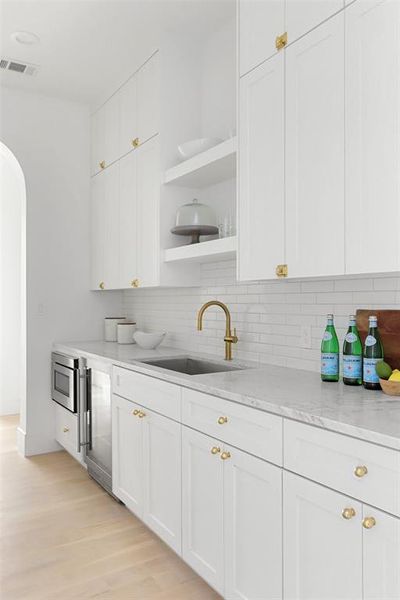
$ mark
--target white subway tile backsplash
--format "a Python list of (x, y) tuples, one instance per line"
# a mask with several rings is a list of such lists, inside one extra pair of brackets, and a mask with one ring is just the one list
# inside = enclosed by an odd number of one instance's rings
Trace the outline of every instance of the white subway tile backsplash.
[[(236, 261), (221, 261), (202, 265), (200, 286), (191, 288), (161, 288), (123, 291), (123, 310), (126, 315), (135, 319), (139, 328), (168, 331), (165, 343), (174, 347), (222, 356), (224, 351), (225, 316), (219, 308), (210, 308), (205, 315), (203, 332), (196, 332), (197, 311), (203, 303), (211, 299), (217, 299), (227, 304), (231, 310), (233, 326), (237, 328), (239, 343), (233, 348), (234, 356), (243, 360), (250, 360), (261, 363), (318, 371), (321, 335), (324, 329), (327, 313), (333, 313), (339, 339), (341, 344), (345, 333), (349, 314), (353, 314), (357, 308), (400, 308), (400, 277), (381, 276), (334, 279), (295, 281), (279, 280), (267, 282), (236, 282)], [(311, 325), (311, 348), (301, 348), (300, 329), (301, 324)]]

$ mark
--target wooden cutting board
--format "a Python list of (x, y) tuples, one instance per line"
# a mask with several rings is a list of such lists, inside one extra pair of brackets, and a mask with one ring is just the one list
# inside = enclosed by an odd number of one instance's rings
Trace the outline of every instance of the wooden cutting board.
[(370, 315), (376, 315), (378, 319), (378, 327), (381, 338), (383, 344), (385, 361), (392, 367), (392, 369), (396, 368), (400, 369), (400, 310), (394, 310), (358, 309), (356, 315), (357, 321), (357, 325), (363, 344), (368, 331), (368, 319)]

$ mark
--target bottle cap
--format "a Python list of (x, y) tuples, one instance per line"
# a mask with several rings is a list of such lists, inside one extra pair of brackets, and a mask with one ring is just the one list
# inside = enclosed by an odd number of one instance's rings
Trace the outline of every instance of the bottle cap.
[(334, 316), (333, 314), (327, 314), (327, 319), (329, 320), (333, 320)]
[(377, 322), (377, 316), (373, 315), (372, 315), (370, 317), (369, 315), (369, 320), (370, 322), (374, 321), (372, 322)]

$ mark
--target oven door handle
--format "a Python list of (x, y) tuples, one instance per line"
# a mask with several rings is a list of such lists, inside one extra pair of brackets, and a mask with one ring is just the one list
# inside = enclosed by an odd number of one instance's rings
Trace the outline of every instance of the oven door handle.
[(91, 369), (84, 367), (80, 369), (79, 375), (80, 383), (78, 406), (78, 430), (77, 449), (80, 453), (82, 449), (86, 447), (91, 449), (91, 427), (90, 423), (91, 421), (90, 417), (91, 399)]

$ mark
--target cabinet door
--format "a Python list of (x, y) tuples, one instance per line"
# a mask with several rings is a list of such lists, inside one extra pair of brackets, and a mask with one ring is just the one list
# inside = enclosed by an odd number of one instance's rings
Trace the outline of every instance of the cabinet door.
[(101, 286), (104, 281), (104, 275), (105, 229), (105, 213), (106, 209), (105, 200), (105, 186), (106, 172), (103, 171), (91, 179), (91, 289), (96, 290), (101, 289)]
[(137, 181), (136, 157), (135, 152), (131, 152), (120, 160), (119, 167), (120, 184), (119, 189), (119, 288), (130, 288), (133, 280), (137, 277)]
[(284, 32), (285, 26), (285, 0), (275, 0), (271, 1), (261, 0), (240, 0), (239, 5), (239, 63), (240, 75), (244, 74), (277, 52), (275, 44), (276, 38)]
[[(353, 600), (362, 598), (362, 545), (361, 520), (362, 508), (361, 503), (285, 471), (283, 475), (283, 495), (284, 599), (289, 600)], [(355, 512), (354, 517), (347, 519), (342, 516), (342, 511), (346, 508), (352, 508)]]
[(344, 4), (344, 0), (286, 0), (286, 29), (288, 36), (288, 43), (291, 43), (330, 17), (343, 8)]
[(344, 17), (341, 13), (286, 49), (286, 241), (288, 272), (293, 277), (335, 275), (344, 273)]
[(105, 200), (104, 203), (105, 209), (103, 214), (105, 219), (104, 228), (104, 283), (106, 289), (119, 289), (119, 191), (119, 163), (116, 162), (104, 171)]
[(143, 444), (144, 470), (146, 479), (144, 494), (144, 521), (153, 531), (179, 554), (181, 553), (181, 425), (167, 418), (147, 410), (143, 411), (147, 414), (143, 419)]
[(346, 273), (354, 273), (396, 271), (400, 270), (400, 96), (400, 3), (396, 0), (359, 0), (346, 8)]
[(98, 109), (91, 117), (91, 175), (94, 175), (102, 170), (101, 165), (102, 161), (105, 161), (105, 133), (103, 113)]
[(242, 280), (265, 279), (275, 277), (275, 270), (277, 265), (284, 262), (284, 54), (280, 53), (241, 79), (240, 84), (239, 157), (239, 199), (238, 203), (239, 247), (238, 278)]
[(220, 457), (220, 453), (212, 454), (211, 450), (220, 446), (220, 442), (183, 426), (182, 431), (182, 507), (183, 511), (182, 532), (182, 540), (183, 558), (195, 571), (213, 587), (222, 594), (224, 589), (223, 556), (223, 473), (224, 462)]
[(119, 158), (119, 135), (120, 131), (119, 129), (120, 117), (120, 97), (118, 91), (99, 109), (100, 119), (104, 119), (104, 158), (107, 167), (112, 163)]
[(159, 210), (160, 188), (159, 153), (159, 142), (157, 136), (135, 150), (137, 166), (137, 270), (140, 286), (153, 286), (158, 284), (159, 280), (160, 252), (159, 247)]
[(363, 558), (364, 600), (398, 600), (400, 596), (400, 519), (394, 517), (368, 506), (363, 505), (363, 524), (367, 524), (365, 519), (375, 518), (375, 525), (370, 529), (363, 527)]
[(137, 118), (138, 136), (141, 144), (155, 135), (159, 132), (159, 106), (160, 102), (159, 95), (159, 55), (157, 51), (141, 68), (137, 74)]
[(119, 141), (120, 155), (122, 156), (133, 149), (133, 140), (138, 137), (137, 114), (137, 75), (134, 75), (129, 79), (119, 91), (120, 99), (120, 118)]
[(282, 597), (282, 469), (233, 448), (228, 448), (224, 446), (223, 451), (230, 451), (231, 457), (224, 461), (224, 468), (225, 570), (226, 576), (225, 593), (227, 598), (241, 600), (277, 599)]
[(144, 482), (143, 455), (143, 433), (142, 420), (133, 414), (133, 410), (142, 410), (140, 407), (118, 396), (112, 395), (112, 487), (114, 495), (125, 503), (127, 507), (139, 517), (142, 518), (143, 514)]

